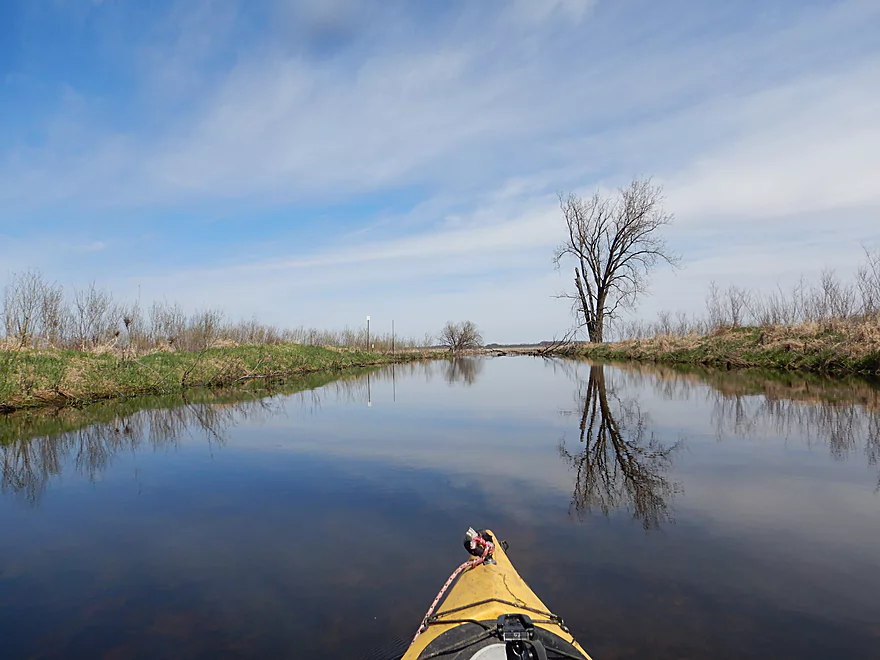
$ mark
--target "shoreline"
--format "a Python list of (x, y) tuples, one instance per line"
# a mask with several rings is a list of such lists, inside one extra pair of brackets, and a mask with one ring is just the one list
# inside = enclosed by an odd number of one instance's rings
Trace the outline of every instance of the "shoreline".
[(598, 344), (579, 344), (551, 352), (557, 356), (619, 361), (651, 362), (684, 365), (700, 365), (724, 369), (764, 369), (782, 372), (798, 372), (837, 376), (854, 375), (872, 377), (880, 376), (880, 328), (875, 324), (826, 323), (795, 326), (744, 327), (725, 330), (707, 335), (691, 335), (683, 336), (665, 335), (644, 339)]
[(229, 388), (257, 381), (279, 383), (286, 379), (322, 373), (336, 373), (354, 369), (408, 362), (429, 357), (425, 352), (410, 350), (392, 355), (344, 348), (328, 348), (288, 344), (210, 348), (199, 352), (154, 352), (141, 356), (123, 358), (115, 354), (50, 349), (36, 350), (0, 351), (0, 414), (45, 408), (81, 407), (92, 403), (114, 399), (122, 400), (138, 396), (178, 394), (194, 388), (209, 389)]
[[(135, 357), (109, 352), (102, 353), (52, 349), (0, 350), (0, 414), (48, 408), (80, 407), (96, 402), (141, 396), (179, 394), (194, 388), (209, 389), (233, 388), (257, 381), (283, 383), (285, 379), (428, 359), (449, 358), (449, 351), (436, 348), (409, 349), (393, 355), (350, 348), (309, 346), (298, 344), (218, 346), (198, 352), (158, 351)], [(461, 352), (461, 356), (538, 356), (703, 366), (724, 369), (762, 369), (785, 373), (797, 372), (834, 376), (880, 377), (880, 326), (873, 322), (857, 323), (830, 322), (791, 326), (745, 327), (726, 329), (707, 335), (662, 335), (644, 339), (597, 344), (581, 343), (549, 348), (536, 345), (486, 347)]]

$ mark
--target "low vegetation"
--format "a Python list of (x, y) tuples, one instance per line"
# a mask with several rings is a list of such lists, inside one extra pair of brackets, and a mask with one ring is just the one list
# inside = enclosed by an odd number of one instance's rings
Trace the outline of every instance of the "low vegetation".
[(188, 312), (178, 304), (160, 301), (144, 306), (139, 302), (118, 301), (110, 292), (91, 285), (87, 288), (66, 290), (59, 284), (47, 281), (39, 270), (13, 273), (10, 284), (4, 287), (0, 343), (11, 349), (46, 348), (117, 353), (124, 357), (143, 355), (158, 350), (199, 351), (211, 346), (298, 344), (309, 346), (336, 346), (374, 350), (380, 352), (426, 347), (434, 343), (430, 335), (421, 339), (368, 332), (366, 327), (333, 331), (301, 327), (282, 329), (253, 320), (231, 321), (218, 309), (207, 309)]
[(639, 339), (622, 340), (614, 343), (582, 345), (571, 350), (581, 355), (600, 359), (621, 360), (637, 360), (684, 364), (699, 364), (730, 368), (747, 368), (754, 367), (809, 371), (841, 375), (846, 374), (880, 375), (880, 325), (873, 321), (853, 322), (832, 321), (822, 324), (812, 322), (789, 326), (744, 327), (723, 329), (704, 335), (660, 335)]
[[(334, 382), (349, 383), (376, 367), (357, 368), (343, 372), (322, 371), (289, 378), (283, 382), (260, 380), (229, 388), (189, 388), (185, 393), (155, 394), (131, 398), (103, 400), (77, 407), (67, 406), (62, 408), (46, 407), (20, 410), (0, 416), (0, 447), (36, 437), (50, 438), (87, 428), (95, 423), (111, 425), (116, 432), (128, 432), (132, 419), (145, 412), (151, 417), (154, 411), (164, 411), (184, 417), (190, 413), (211, 410), (217, 415), (226, 410), (237, 411), (239, 405), (249, 407), (249, 416), (253, 417), (257, 411), (272, 410), (271, 402), (266, 398), (278, 395), (285, 396), (322, 387)], [(169, 423), (152, 424), (151, 435), (168, 428)], [(188, 425), (210, 422), (214, 419), (201, 414)], [(211, 423), (211, 430), (219, 432), (218, 425)], [(174, 436), (179, 436), (178, 429), (174, 429)]]
[(0, 412), (53, 405), (57, 406), (80, 405), (105, 399), (146, 395), (178, 393), (192, 387), (213, 388), (234, 386), (257, 380), (282, 382), (286, 379), (316, 372), (334, 372), (339, 370), (388, 363), (394, 360), (410, 359), (414, 354), (383, 354), (355, 349), (314, 347), (292, 344), (203, 348), (197, 352), (163, 350), (136, 357), (85, 351), (49, 349), (20, 349), (0, 351)]
[(646, 360), (673, 363), (694, 363), (727, 367), (761, 367), (839, 374), (880, 375), (880, 250), (867, 250), (853, 282), (842, 281), (834, 271), (826, 270), (817, 282), (800, 281), (788, 291), (780, 289), (767, 293), (732, 285), (723, 290), (712, 282), (706, 300), (706, 314), (701, 317), (690, 317), (684, 313), (661, 312), (655, 322), (631, 321), (615, 326), (617, 341), (609, 344), (568, 346), (567, 351), (598, 358)]
[(368, 332), (367, 328), (332, 331), (305, 328), (281, 329), (255, 321), (228, 321), (220, 310), (210, 309), (187, 313), (178, 303), (156, 302), (146, 307), (116, 300), (111, 293), (93, 285), (81, 290), (64, 288), (47, 280), (37, 269), (14, 274), (3, 292), (2, 323), (0, 327), (0, 413), (49, 405), (79, 406), (97, 400), (153, 394), (173, 394), (191, 387), (224, 387), (256, 380), (280, 380), (305, 374), (379, 364), (415, 356), (432, 345), (433, 337), (418, 339)]

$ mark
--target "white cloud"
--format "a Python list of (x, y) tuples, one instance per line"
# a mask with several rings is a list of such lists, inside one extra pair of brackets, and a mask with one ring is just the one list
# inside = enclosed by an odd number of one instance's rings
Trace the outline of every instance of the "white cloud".
[(515, 20), (530, 23), (541, 21), (557, 16), (561, 18), (577, 22), (583, 20), (592, 10), (596, 4), (596, 0), (514, 0), (511, 4), (510, 9), (511, 15)]
[(753, 95), (732, 104), (721, 116), (731, 136), (724, 145), (699, 155), (691, 165), (668, 178), (670, 202), (682, 219), (690, 222), (703, 221), (707, 216), (762, 217), (880, 204), (880, 88), (874, 83), (880, 79), (880, 60), (873, 60), (856, 70), (823, 77), (806, 77), (790, 85)]

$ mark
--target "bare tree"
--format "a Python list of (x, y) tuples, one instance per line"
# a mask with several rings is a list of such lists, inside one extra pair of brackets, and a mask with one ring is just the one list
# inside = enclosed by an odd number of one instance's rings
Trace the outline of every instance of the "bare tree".
[(480, 348), (483, 342), (483, 338), (476, 325), (471, 321), (465, 321), (460, 323), (456, 323), (449, 321), (440, 332), (439, 339), (440, 345), (448, 348), (455, 353), (459, 353), (464, 350)]
[(648, 290), (648, 274), (660, 262), (676, 265), (679, 258), (669, 250), (659, 230), (672, 223), (673, 216), (664, 211), (662, 189), (647, 179), (636, 179), (628, 187), (619, 189), (616, 197), (604, 196), (598, 191), (588, 200), (571, 193), (567, 196), (560, 195), (560, 205), (568, 232), (565, 242), (556, 249), (553, 260), (558, 268), (568, 258), (575, 260), (574, 279), (576, 293), (567, 293), (560, 296), (571, 299), (580, 325), (586, 327), (591, 342), (602, 342), (606, 320), (614, 319), (618, 308), (633, 308), (638, 298)]
[(880, 316), (880, 249), (871, 250), (864, 246), (865, 256), (865, 261), (857, 272), (857, 285), (861, 299), (862, 313), (868, 317)]

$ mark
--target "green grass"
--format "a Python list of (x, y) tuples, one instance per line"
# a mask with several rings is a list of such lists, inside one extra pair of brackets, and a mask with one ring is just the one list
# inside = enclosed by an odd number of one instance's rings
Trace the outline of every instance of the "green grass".
[(284, 396), (321, 387), (335, 381), (357, 377), (378, 367), (350, 368), (343, 371), (321, 371), (293, 377), (283, 381), (252, 381), (230, 388), (189, 388), (185, 392), (145, 395), (134, 398), (115, 398), (78, 406), (28, 408), (0, 415), (0, 446), (35, 437), (52, 437), (78, 430), (97, 424), (114, 424), (121, 427), (138, 413), (145, 411), (165, 411), (190, 406), (215, 406), (235, 408), (239, 404), (253, 403), (272, 396), (280, 395)]
[(157, 352), (134, 359), (122, 359), (114, 354), (98, 354), (75, 351), (43, 350), (0, 351), (0, 412), (47, 406), (80, 406), (105, 399), (152, 395), (176, 394), (193, 387), (204, 388), (232, 387), (255, 381), (279, 382), (292, 377), (388, 363), (412, 358), (400, 353), (396, 357), (365, 351), (282, 344), (278, 345), (212, 348), (200, 353), (172, 352)]

